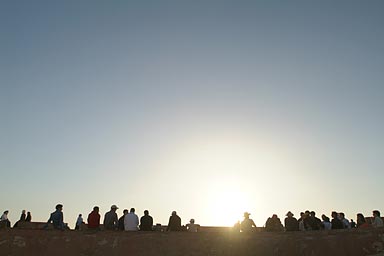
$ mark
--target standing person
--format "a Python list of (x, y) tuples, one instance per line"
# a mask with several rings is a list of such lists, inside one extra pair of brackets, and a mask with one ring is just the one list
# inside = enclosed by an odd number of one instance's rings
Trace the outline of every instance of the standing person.
[(118, 220), (118, 230), (124, 230), (124, 221), (125, 217), (128, 213), (128, 210), (126, 209), (123, 210), (123, 214)]
[(380, 216), (380, 212), (378, 210), (374, 210), (373, 213), (372, 227), (373, 227), (377, 228), (382, 227), (384, 226), (383, 221)]
[(350, 221), (351, 228), (356, 228), (356, 224), (352, 218)]
[(170, 216), (168, 225), (166, 231), (181, 231), (181, 218), (177, 215), (176, 211), (173, 211), (171, 216)]
[(28, 211), (26, 217), (25, 221), (27, 222), (31, 222), (31, 212)]
[(9, 211), (7, 209), (6, 212), (5, 210), (0, 218), (0, 221), (2, 224), (3, 222), (6, 227), (11, 227), (11, 224), (8, 218)]
[(88, 224), (88, 228), (91, 229), (99, 230), (100, 228), (100, 220), (99, 207), (97, 206), (96, 205), (93, 209), (93, 210), (88, 216), (87, 220)]
[(201, 225), (195, 224), (195, 220), (193, 219), (191, 219), (189, 224), (185, 225), (187, 226), (187, 231), (190, 232), (198, 232), (198, 230), (200, 226)]
[(119, 208), (115, 205), (112, 205), (111, 208), (111, 210), (105, 214), (104, 220), (103, 225), (104, 223), (104, 228), (107, 230), (116, 230), (118, 226), (118, 217), (116, 211)]
[(244, 212), (243, 217), (244, 215), (244, 219), (240, 224), (240, 228), (242, 232), (250, 232), (254, 231), (254, 228), (256, 228), (256, 225), (253, 220), (248, 217), (251, 215), (249, 212)]
[(289, 211), (286, 215), (287, 216), (284, 221), (285, 229), (287, 231), (297, 231), (299, 230), (299, 226), (298, 221), (294, 216), (294, 214)]
[(65, 226), (63, 220), (63, 214), (62, 209), (63, 211), (63, 205), (61, 204), (57, 204), (55, 208), (56, 210), (52, 213), (51, 214), (49, 219), (47, 222), (47, 223), (51, 223), (52, 221), (53, 226), (55, 229), (64, 230)]
[(136, 209), (132, 208), (130, 209), (130, 213), (127, 214), (124, 219), (124, 225), (125, 231), (138, 231), (139, 220), (137, 215), (135, 214), (135, 210)]
[(79, 214), (77, 219), (76, 222), (75, 226), (75, 230), (80, 230), (81, 225), (83, 222), (82, 214)]
[(338, 216), (337, 212), (334, 211), (331, 213), (332, 219), (331, 221), (332, 229), (343, 229), (343, 225), (342, 221), (338, 218)]
[(143, 231), (152, 231), (153, 225), (153, 218), (149, 215), (149, 211), (147, 210), (144, 211), (144, 217), (143, 215), (140, 219), (140, 230)]

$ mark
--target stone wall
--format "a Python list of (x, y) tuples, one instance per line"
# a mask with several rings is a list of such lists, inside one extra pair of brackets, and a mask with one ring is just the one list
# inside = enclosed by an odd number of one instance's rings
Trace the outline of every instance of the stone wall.
[(261, 232), (249, 233), (234, 233), (229, 231), (192, 233), (184, 232), (124, 232), (102, 231), (96, 232), (87, 230), (81, 231), (32, 230), (24, 229), (6, 229), (0, 231), (0, 255), (14, 256), (29, 255), (49, 256), (80, 255), (106, 255), (110, 256), (119, 255), (167, 255), (171, 256), (176, 255), (305, 255), (313, 256), (318, 255), (346, 255), (350, 256), (373, 255), (384, 255), (384, 229), (379, 229), (327, 231), (323, 231), (276, 233)]

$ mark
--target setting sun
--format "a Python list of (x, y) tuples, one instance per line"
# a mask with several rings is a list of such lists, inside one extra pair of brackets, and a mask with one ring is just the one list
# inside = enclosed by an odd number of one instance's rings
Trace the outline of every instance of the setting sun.
[(207, 220), (215, 226), (233, 226), (241, 217), (244, 211), (248, 211), (250, 204), (247, 194), (242, 191), (236, 184), (232, 184), (230, 182), (226, 183), (218, 183), (213, 186), (209, 196), (207, 196), (206, 201), (207, 206), (205, 213), (207, 216)]

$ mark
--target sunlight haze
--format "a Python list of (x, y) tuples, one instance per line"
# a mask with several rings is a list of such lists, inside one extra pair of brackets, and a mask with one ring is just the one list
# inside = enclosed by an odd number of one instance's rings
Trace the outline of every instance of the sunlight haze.
[(0, 211), (10, 210), (9, 217), (13, 225), (20, 217), (21, 210), (31, 211), (33, 221), (47, 221), (57, 202), (64, 205), (64, 220), (72, 228), (79, 213), (86, 217), (95, 205), (99, 206), (102, 218), (112, 204), (117, 204), (119, 217), (125, 208), (135, 207), (139, 218), (147, 208), (156, 222), (166, 225), (173, 209), (179, 213), (183, 226), (193, 217), (198, 224), (208, 226), (233, 226), (248, 211), (258, 226), (263, 226), (267, 218), (276, 213), (283, 220), (288, 210), (298, 216), (300, 211), (313, 210), (320, 216), (324, 213), (328, 216), (332, 210), (345, 212), (347, 219), (356, 218), (357, 212), (370, 216), (373, 209), (384, 210), (382, 206), (384, 153), (383, 133), (384, 129), (384, 1), (78, 1), (5, 1), (0, 2), (0, 117), (0, 168), (1, 176)]

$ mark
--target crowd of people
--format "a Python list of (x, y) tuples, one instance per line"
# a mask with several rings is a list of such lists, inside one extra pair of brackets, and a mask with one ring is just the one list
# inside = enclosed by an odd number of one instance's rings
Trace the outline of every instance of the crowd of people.
[[(268, 218), (265, 224), (264, 230), (268, 232), (291, 231), (329, 230), (333, 229), (374, 228), (384, 227), (383, 220), (380, 215), (380, 211), (374, 210), (371, 217), (366, 218), (361, 212), (356, 215), (356, 223), (353, 219), (348, 220), (343, 212), (332, 211), (331, 215), (331, 219), (322, 213), (321, 219), (317, 217), (315, 212), (308, 210), (300, 213), (300, 218), (296, 219), (291, 211), (287, 213), (283, 224), (276, 214)], [(78, 215), (75, 226), (75, 230), (80, 230), (84, 225), (87, 229), (96, 230), (144, 231), (151, 231), (155, 230), (153, 219), (149, 214), (148, 210), (144, 210), (144, 214), (140, 219), (135, 212), (135, 208), (127, 209), (123, 209), (123, 215), (118, 218), (117, 212), (118, 206), (112, 205), (109, 211), (105, 213), (102, 225), (101, 220), (100, 210), (98, 206), (93, 207), (92, 211), (88, 215), (85, 223), (82, 213)], [(181, 219), (174, 210), (169, 218), (169, 221), (165, 231), (183, 231), (198, 232), (200, 225), (196, 224), (194, 219), (190, 220), (189, 224), (182, 226)], [(57, 204), (54, 212), (51, 213), (49, 218), (45, 227), (48, 227), (48, 223), (52, 223), (53, 227), (60, 230), (68, 229), (67, 225), (64, 221), (62, 204)], [(245, 212), (243, 221), (235, 224), (234, 230), (240, 232), (251, 232), (256, 230), (256, 225), (250, 217), (251, 213)], [(11, 224), (8, 218), (9, 211), (5, 210), (0, 219), (0, 226), (10, 228)], [(23, 210), (19, 220), (15, 223), (14, 227), (18, 226), (20, 222), (31, 222), (31, 213)]]
[[(368, 228), (370, 227), (375, 228), (384, 227), (383, 220), (380, 215), (380, 211), (376, 210), (372, 211), (372, 217), (366, 218), (362, 213), (358, 213), (356, 217), (356, 223), (353, 219), (349, 220), (345, 218), (345, 213), (333, 211), (331, 214), (332, 219), (323, 214), (320, 219), (316, 217), (316, 212), (308, 210), (300, 213), (300, 218), (296, 219), (291, 211), (287, 213), (283, 224), (276, 214), (274, 214), (268, 218), (265, 224), (265, 231), (271, 232), (286, 231), (300, 231), (323, 230), (340, 229), (363, 228)], [(249, 218), (250, 213), (246, 212), (244, 214), (244, 220), (240, 223), (235, 224), (235, 230), (243, 232), (255, 231), (256, 226), (253, 220)]]
[[(32, 219), (31, 212), (28, 211), (26, 214), (26, 210), (22, 210), (22, 212), (19, 220), (15, 223), (14, 227), (17, 227), (20, 222), (31, 222)], [(9, 219), (8, 220), (8, 215), (9, 211), (7, 209), (6, 212), (5, 210), (0, 218), (0, 225), (6, 227), (11, 227), (11, 223)]]
[[(105, 213), (103, 223), (103, 229), (106, 230), (135, 231), (154, 231), (153, 217), (149, 215), (149, 211), (145, 209), (143, 217), (139, 218), (135, 212), (135, 208), (131, 208), (128, 212), (127, 208), (123, 210), (123, 214), (119, 219), (116, 212), (118, 208), (116, 205), (112, 205), (109, 211)], [(101, 229), (101, 216), (99, 212), (99, 207), (95, 206), (92, 211), (88, 215), (86, 225), (88, 229), (99, 230)], [(47, 221), (53, 224), (54, 228), (60, 229), (64, 229), (65, 227), (62, 216), (62, 212), (63, 206), (60, 204), (56, 206), (56, 211), (51, 214), (51, 218)], [(181, 218), (177, 215), (176, 211), (173, 211), (166, 229), (168, 231), (179, 231), (183, 230), (181, 223)], [(194, 219), (191, 219), (189, 224), (186, 225), (186, 230), (190, 232), (197, 232), (199, 225), (194, 223)], [(81, 226), (86, 224), (85, 223), (81, 213), (79, 215), (76, 222), (75, 229), (77, 230), (81, 229)]]

